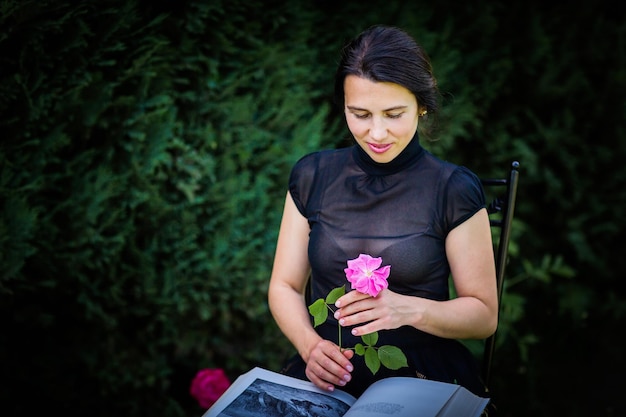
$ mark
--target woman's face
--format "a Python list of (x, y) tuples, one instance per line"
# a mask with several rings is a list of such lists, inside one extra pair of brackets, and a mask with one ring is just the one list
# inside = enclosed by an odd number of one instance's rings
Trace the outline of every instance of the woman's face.
[(344, 79), (345, 115), (348, 127), (358, 144), (375, 162), (382, 163), (390, 162), (404, 150), (414, 136), (418, 125), (418, 104), (414, 95), (407, 89), (397, 84), (386, 82), (375, 82), (353, 75), (349, 75)]

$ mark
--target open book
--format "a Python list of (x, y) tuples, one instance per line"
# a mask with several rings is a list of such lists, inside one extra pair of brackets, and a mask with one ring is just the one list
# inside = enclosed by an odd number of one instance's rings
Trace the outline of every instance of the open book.
[(479, 417), (489, 402), (488, 398), (479, 397), (459, 385), (408, 377), (394, 377), (383, 379), (373, 384), (357, 399), (343, 391), (336, 389), (332, 392), (321, 390), (312, 383), (256, 367), (236, 379), (228, 389), (202, 417), (250, 417), (254, 416), (273, 417), (439, 417)]

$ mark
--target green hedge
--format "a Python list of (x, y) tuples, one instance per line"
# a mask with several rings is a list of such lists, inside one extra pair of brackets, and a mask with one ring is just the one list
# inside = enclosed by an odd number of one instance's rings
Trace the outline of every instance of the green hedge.
[[(623, 365), (621, 353), (611, 347), (612, 329), (624, 321), (624, 294), (613, 290), (616, 271), (624, 271), (624, 260), (610, 255), (619, 244), (626, 193), (621, 186), (626, 173), (615, 157), (625, 154), (623, 98), (617, 92), (624, 88), (623, 46), (612, 42), (626, 28), (604, 3), (579, 3), (576, 8), (521, 1), (503, 5), (483, 0), (470, 4), (387, 1), (357, 2), (200, 1), (170, 2), (124, 1), (0, 1), (0, 324), (0, 372), (8, 383), (0, 395), (6, 413), (17, 416), (31, 414), (36, 406), (68, 415), (201, 415), (186, 389), (197, 369), (223, 367), (232, 378), (256, 365), (276, 369), (292, 351), (268, 313), (266, 293), (289, 169), (300, 156), (314, 149), (343, 146), (349, 137), (340, 116), (330, 106), (334, 67), (343, 41), (373, 23), (388, 23), (406, 27), (430, 53), (445, 100), (438, 140), (424, 145), (442, 157), (469, 166), (482, 176), (501, 175), (515, 158), (521, 162), (522, 172), (495, 363), (494, 390), (505, 416), (524, 408), (525, 414), (550, 415), (555, 410), (573, 416), (594, 408), (560, 403), (559, 372), (568, 372), (582, 352), (595, 352), (602, 360), (589, 373), (599, 380), (597, 396), (613, 394), (612, 378), (601, 378), (602, 369)], [(577, 380), (572, 392), (585, 391), (585, 380)], [(617, 408), (611, 401), (597, 415)], [(561, 367), (555, 357), (568, 359)], [(608, 346), (601, 354), (595, 345)]]
[[(265, 295), (289, 167), (302, 153), (320, 146), (329, 106), (311, 106), (320, 96), (308, 88), (315, 56), (304, 44), (285, 42), (280, 31), (283, 12), (270, 16), (261, 3), (241, 2), (194, 2), (173, 13), (142, 2), (84, 3), (34, 2), (14, 7), (4, 18), (14, 51), (4, 59), (13, 73), (4, 72), (3, 128), (10, 133), (2, 148), (2, 312), (9, 317), (8, 346), (3, 343), (4, 354), (21, 356), (5, 366), (16, 384), (4, 394), (9, 400), (35, 386), (48, 402), (71, 412), (110, 401), (101, 414), (162, 412), (181, 413), (182, 407), (168, 395), (179, 389), (181, 400), (194, 372), (201, 367), (222, 367), (234, 374), (255, 364), (276, 368), (289, 351), (268, 313)], [(243, 12), (268, 16), (267, 22), (242, 29)], [(296, 147), (294, 137), (306, 137), (307, 141)], [(31, 369), (27, 356), (37, 359)]]

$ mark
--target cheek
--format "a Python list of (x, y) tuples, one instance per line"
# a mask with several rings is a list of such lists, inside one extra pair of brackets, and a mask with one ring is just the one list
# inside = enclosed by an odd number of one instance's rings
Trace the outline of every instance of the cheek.
[(406, 122), (396, 125), (395, 136), (401, 137), (408, 136), (412, 138), (418, 126), (418, 120), (417, 118), (411, 121), (407, 120)]
[(355, 120), (351, 118), (346, 118), (348, 128), (353, 135), (353, 136), (358, 137), (363, 136), (367, 130), (367, 128), (364, 123), (357, 120)]

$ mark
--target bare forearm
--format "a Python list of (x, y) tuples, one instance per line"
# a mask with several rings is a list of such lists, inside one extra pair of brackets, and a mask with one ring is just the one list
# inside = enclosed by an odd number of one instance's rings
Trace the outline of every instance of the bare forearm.
[(356, 326), (353, 330), (353, 334), (362, 335), (381, 330), (394, 329), (404, 326), (410, 326), (427, 333), (444, 338), (457, 339), (478, 339), (487, 337), (494, 332), (497, 321), (497, 309), (489, 306), (476, 297), (468, 296), (456, 298), (448, 301), (437, 301), (415, 296), (399, 294), (389, 290), (384, 290), (375, 297), (365, 296), (356, 292), (350, 292), (341, 297), (335, 305), (340, 307), (336, 316), (342, 326)]
[(406, 310), (413, 310), (412, 319), (408, 320), (409, 324), (425, 332), (441, 337), (459, 339), (477, 339), (489, 337), (495, 330), (497, 323), (497, 316), (484, 304), (478, 299), (471, 297), (462, 297), (447, 301), (439, 301), (420, 299), (413, 307)]
[(283, 333), (295, 347), (303, 359), (307, 361), (310, 350), (321, 338), (315, 331), (312, 326), (310, 320), (310, 316), (302, 295), (289, 286), (278, 284), (271, 284), (268, 298), (270, 310), (277, 324)]

